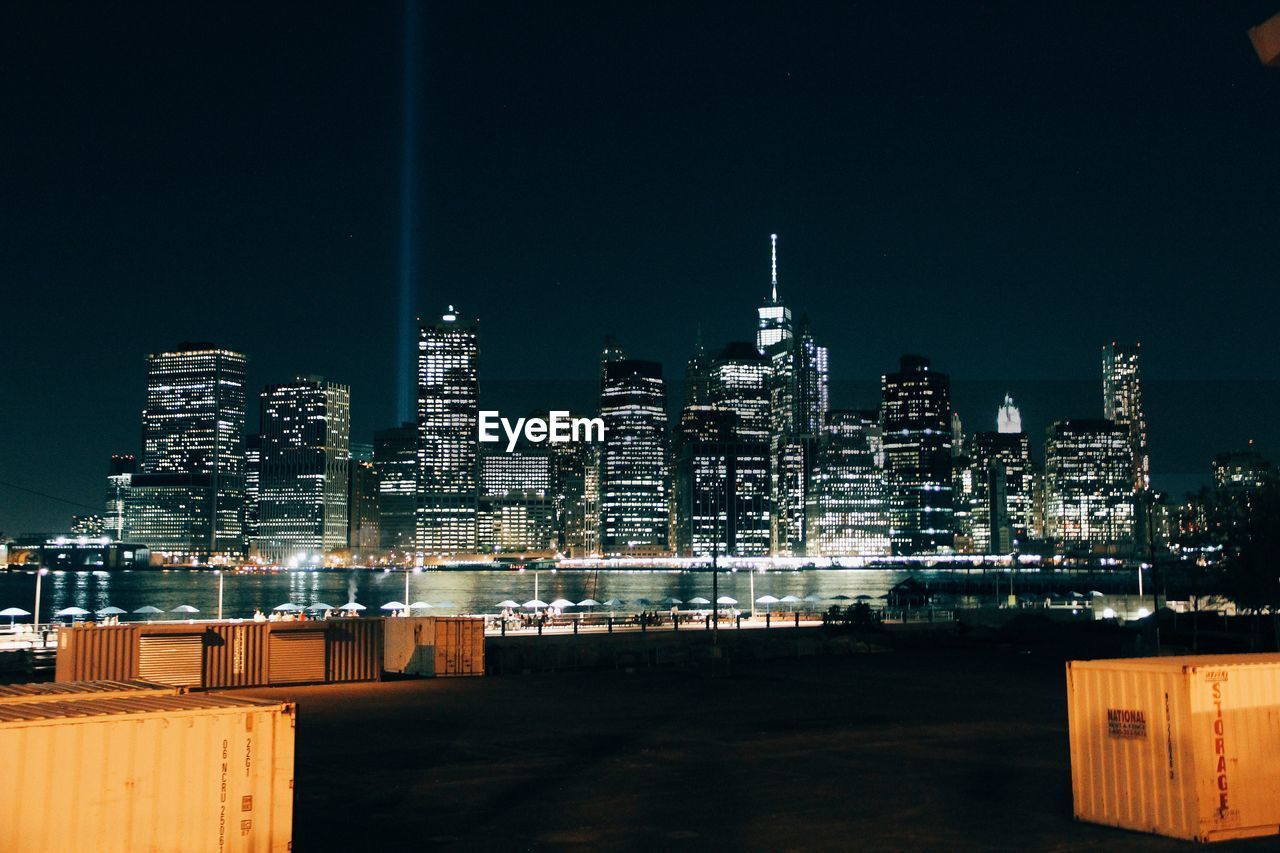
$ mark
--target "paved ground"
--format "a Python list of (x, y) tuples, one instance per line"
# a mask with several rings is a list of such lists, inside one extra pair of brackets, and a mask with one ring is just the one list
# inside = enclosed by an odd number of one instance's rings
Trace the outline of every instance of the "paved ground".
[(1072, 821), (1062, 664), (998, 649), (879, 653), (761, 663), (720, 676), (692, 670), (601, 671), (240, 691), (249, 695), (296, 698), (300, 706), (294, 850), (456, 847), (485, 850), (736, 848), (756, 850), (1059, 850), (1101, 846), (1111, 850), (1189, 850), (1186, 844)]

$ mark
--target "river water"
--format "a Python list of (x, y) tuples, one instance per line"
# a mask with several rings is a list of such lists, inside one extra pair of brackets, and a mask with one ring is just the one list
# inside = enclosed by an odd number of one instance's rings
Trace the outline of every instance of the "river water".
[[(620, 599), (628, 603), (615, 609), (625, 612), (659, 608), (661, 598), (673, 597), (687, 601), (695, 597), (712, 598), (712, 577), (705, 571), (600, 571), (564, 570), (438, 571), (409, 572), (409, 602), (424, 601), (437, 606), (421, 614), (496, 613), (499, 601), (555, 600)], [(168, 612), (181, 604), (198, 608), (200, 619), (217, 617), (219, 576), (208, 570), (175, 569), (137, 571), (97, 572), (50, 571), (41, 580), (41, 621), (49, 621), (58, 610), (72, 605), (94, 612), (110, 605), (131, 612), (147, 604), (164, 610), (151, 620), (193, 618)], [(354, 600), (366, 606), (373, 615), (387, 602), (405, 600), (405, 573), (362, 570), (303, 570), (267, 573), (223, 574), (223, 615), (227, 618), (249, 618), (257, 608), (266, 612), (287, 601), (304, 607), (318, 602), (338, 606)], [(807, 609), (821, 609), (862, 595), (877, 599), (910, 573), (896, 570), (854, 569), (844, 570), (776, 571), (760, 573), (721, 571), (719, 580), (720, 594), (737, 599), (744, 609), (753, 596), (820, 596), (822, 600), (804, 603)], [(0, 572), (0, 608), (15, 607), (32, 611), (36, 585), (35, 571)], [(927, 581), (930, 572), (914, 573)], [(637, 602), (647, 597), (654, 605)]]

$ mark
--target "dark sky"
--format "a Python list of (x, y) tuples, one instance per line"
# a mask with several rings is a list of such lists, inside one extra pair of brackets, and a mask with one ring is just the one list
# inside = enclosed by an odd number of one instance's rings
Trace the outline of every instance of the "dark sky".
[[(1099, 347), (1111, 337), (1144, 341), (1156, 484), (1174, 488), (1205, 474), (1210, 454), (1256, 436), (1266, 451), (1280, 444), (1275, 291), (1280, 237), (1280, 71), (1259, 66), (1245, 30), (1280, 9), (1265, 3), (456, 3), (422, 6), (417, 88), (415, 279), (419, 311), (436, 314), (448, 302), (482, 318), (482, 378), (489, 403), (518, 407), (585, 403), (602, 334), (615, 330), (634, 356), (660, 359), (678, 377), (699, 323), (709, 344), (752, 336), (756, 303), (768, 292), (768, 233), (779, 232), (781, 293), (829, 345), (838, 405), (874, 405), (876, 379), (905, 351), (921, 351), (956, 379), (956, 405), (970, 428), (989, 428), (1002, 389), (1014, 390), (1034, 431), (1056, 418), (1100, 415)], [(61, 6), (41, 2), (0, 8), (0, 280), (6, 324), (0, 372), (0, 480), (98, 507), (109, 453), (137, 451), (146, 354), (187, 339), (214, 340), (250, 355), (250, 389), (303, 372), (351, 383), (356, 440), (395, 420), (404, 13), (399, 3)], [(0, 486), (0, 531), (59, 529), (78, 508)]]

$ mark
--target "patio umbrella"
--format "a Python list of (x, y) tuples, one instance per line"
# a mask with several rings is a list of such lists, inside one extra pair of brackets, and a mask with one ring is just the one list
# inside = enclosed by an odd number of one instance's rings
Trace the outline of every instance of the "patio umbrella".
[(559, 598), (551, 602), (550, 606), (562, 609), (567, 607), (571, 607), (575, 606), (574, 602), (563, 598)]
[(11, 628), (12, 628), (17, 616), (26, 616), (31, 615), (29, 612), (17, 607), (8, 607), (0, 611), (0, 616), (10, 616), (11, 620)]
[[(123, 615), (127, 613), (127, 611), (121, 608), (113, 606), (108, 606), (96, 611), (95, 615), (102, 616)], [(3, 611), (0, 611), (0, 615), (5, 615)]]
[(393, 600), (382, 605), (381, 609), (389, 611), (403, 610), (406, 609), (406, 605), (398, 601)]
[(582, 607), (590, 607), (599, 606), (601, 602), (594, 600), (596, 599), (588, 598), (577, 603), (577, 606)]
[(838, 594), (831, 597), (832, 600), (843, 601), (852, 600), (850, 596), (843, 594)]
[(609, 607), (612, 615), (613, 610), (615, 607), (624, 605), (626, 602), (623, 600), (615, 598), (610, 598), (604, 602), (604, 605)]
[(539, 599), (532, 599), (523, 603), (522, 607), (532, 609), (544, 608), (548, 606), (547, 604)]
[(654, 603), (647, 598), (641, 597), (636, 600), (636, 604), (643, 606), (650, 606)]
[(337, 608), (338, 610), (351, 612), (362, 611), (367, 609), (365, 606), (352, 601)]
[(857, 600), (864, 601), (873, 600), (873, 596), (866, 594), (860, 594), (854, 598)]
[(145, 605), (138, 608), (133, 611), (134, 614), (139, 614), (146, 615), (149, 621), (152, 614), (162, 613), (162, 610), (156, 607), (149, 605)]
[(504, 609), (513, 608), (518, 608), (520, 604), (511, 599), (507, 599), (494, 606)]
[(302, 607), (292, 602), (286, 602), (273, 608), (274, 611), (283, 612), (292, 612), (302, 610)]
[(171, 613), (183, 613), (190, 614), (199, 612), (199, 610), (193, 606), (185, 604), (182, 604), (170, 610)]
[(332, 610), (336, 608), (323, 602), (317, 602), (308, 606), (306, 609), (311, 610)]
[(810, 603), (817, 603), (823, 600), (822, 596), (815, 593), (811, 593), (806, 595), (803, 600)]
[(769, 605), (779, 603), (780, 599), (771, 595), (766, 594), (757, 598), (755, 603)]
[(687, 603), (695, 605), (702, 605), (711, 604), (710, 600), (700, 596), (689, 599), (691, 600)]
[(727, 595), (719, 597), (716, 601), (717, 604), (724, 605), (734, 605), (739, 604), (737, 600)]
[(781, 598), (779, 602), (795, 606), (793, 605), (800, 603), (802, 599), (794, 595), (786, 595)]
[(410, 610), (417, 609), (429, 609), (433, 606), (425, 601), (416, 601), (409, 605)]
[(674, 606), (679, 605), (684, 603), (682, 600), (674, 597), (669, 597), (662, 599), (661, 603), (670, 606)]
[(65, 616), (74, 617), (88, 615), (89, 611), (75, 606), (71, 606), (62, 609), (56, 612), (55, 616), (61, 617)]

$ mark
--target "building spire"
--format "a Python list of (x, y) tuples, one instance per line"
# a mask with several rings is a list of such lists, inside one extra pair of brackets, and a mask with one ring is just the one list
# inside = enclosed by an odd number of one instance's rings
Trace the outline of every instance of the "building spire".
[(771, 234), (772, 254), (772, 300), (775, 304), (778, 300), (777, 289), (777, 234)]

